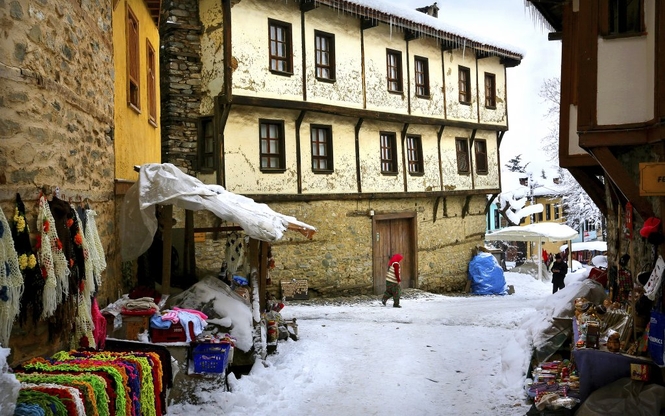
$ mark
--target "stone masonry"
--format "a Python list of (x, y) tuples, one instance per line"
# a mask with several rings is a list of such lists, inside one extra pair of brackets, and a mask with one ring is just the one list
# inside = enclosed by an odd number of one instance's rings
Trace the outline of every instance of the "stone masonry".
[(198, 0), (163, 1), (160, 24), (161, 48), (160, 52), (162, 152), (162, 161), (174, 164), (186, 173), (193, 174), (197, 166), (197, 124), (201, 99), (201, 76), (200, 37), (202, 28), (199, 16)]
[[(26, 215), (35, 245), (38, 194), (43, 190), (50, 196), (58, 187), (62, 199), (89, 204), (98, 213), (97, 222), (109, 265), (98, 295), (101, 300), (109, 297), (115, 286), (113, 233), (115, 229), (113, 132), (114, 96), (113, 87), (112, 2), (57, 0), (24, 0), (0, 1), (0, 208), (10, 221), (13, 216), (16, 193), (20, 194), (26, 206)], [(50, 330), (58, 321), (14, 324), (9, 347), (13, 348), (9, 364), (18, 362), (25, 358), (49, 354), (68, 347), (67, 335), (50, 338)]]

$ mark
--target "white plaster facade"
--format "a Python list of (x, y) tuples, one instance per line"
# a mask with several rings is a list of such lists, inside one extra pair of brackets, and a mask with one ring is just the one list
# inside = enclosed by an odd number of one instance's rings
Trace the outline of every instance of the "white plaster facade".
[[(357, 232), (368, 227), (367, 247), (357, 248), (366, 257), (358, 273), (372, 273), (372, 218), (365, 213), (375, 209), (385, 215), (412, 213), (419, 228), (416, 248), (424, 244), (416, 269), (426, 273), (414, 279), (430, 288), (445, 287), (447, 291), (464, 284), (466, 276), (462, 271), (466, 259), (456, 254), (459, 264), (439, 271), (430, 258), (444, 257), (454, 245), (458, 251), (482, 243), (485, 227), (482, 202), (486, 193), (498, 192), (500, 185), (499, 143), (503, 132), (508, 128), (505, 68), (519, 64), (522, 57), (518, 53), (497, 49), (475, 48), (471, 39), (444, 39), (444, 32), (415, 33), (417, 26), (384, 23), (383, 17), (365, 19), (357, 10), (344, 12), (326, 6), (324, 1), (232, 0), (231, 5), (215, 0), (200, 0), (202, 83), (201, 116), (215, 118), (215, 137), (220, 139), (221, 183), (230, 191), (281, 204), (282, 212), (294, 212), (316, 225), (318, 219), (307, 215), (307, 208), (326, 200), (348, 213), (325, 213), (335, 216), (334, 226)], [(277, 171), (268, 172), (260, 166), (260, 122), (267, 120), (282, 123), (284, 132), (284, 167)], [(270, 70), (270, 46), (269, 21), (278, 21), (290, 29), (291, 70), (279, 73)], [(325, 126), (330, 129), (332, 144), (332, 169), (316, 173), (312, 168), (311, 126)], [(321, 80), (316, 78), (315, 35), (318, 31), (334, 36), (334, 80)], [(389, 133), (395, 136), (396, 171), (388, 173), (381, 171), (381, 133)], [(387, 53), (390, 49), (401, 54), (401, 92), (388, 91)], [(419, 137), (422, 153), (422, 172), (409, 173), (408, 137)], [(416, 95), (415, 59), (427, 59), (429, 95)], [(460, 104), (458, 72), (460, 66), (470, 69), (469, 103)], [(316, 267), (314, 261), (308, 276), (315, 285), (343, 285)], [(459, 172), (456, 139), (464, 139), (468, 147), (468, 172)], [(495, 106), (485, 107), (485, 73), (495, 75)], [(341, 243), (342, 235), (319, 233), (325, 251)], [(480, 172), (474, 142), (484, 141), (487, 171)], [(209, 183), (215, 174), (199, 174)], [(331, 217), (320, 218), (320, 223), (331, 221)], [(355, 284), (366, 278), (356, 277)], [(294, 255), (304, 250), (295, 248)]]

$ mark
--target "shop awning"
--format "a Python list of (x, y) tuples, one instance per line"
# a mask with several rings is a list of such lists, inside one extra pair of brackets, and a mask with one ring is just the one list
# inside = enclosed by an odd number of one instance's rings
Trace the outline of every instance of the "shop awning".
[(503, 228), (492, 233), (485, 234), (485, 241), (525, 241), (548, 242), (566, 241), (576, 238), (579, 232), (564, 224), (547, 222), (539, 223), (522, 226), (512, 226)]
[[(548, 222), (539, 223), (522, 226), (515, 226), (507, 227), (492, 233), (486, 234), (485, 241), (519, 241), (538, 242), (538, 255), (542, 250), (542, 243), (547, 242), (569, 241), (577, 237), (579, 232), (564, 224)], [(538, 261), (538, 275), (542, 277), (542, 261)]]

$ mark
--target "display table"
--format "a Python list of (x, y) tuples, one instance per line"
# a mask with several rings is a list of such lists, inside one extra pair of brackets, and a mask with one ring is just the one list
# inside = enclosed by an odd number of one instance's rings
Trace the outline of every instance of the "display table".
[(662, 375), (659, 367), (654, 364), (652, 360), (646, 357), (640, 357), (619, 353), (615, 353), (607, 351), (604, 346), (599, 349), (575, 348), (578, 338), (577, 320), (573, 318), (573, 337), (574, 335), (572, 356), (578, 372), (580, 385), (579, 394), (582, 402), (594, 391), (619, 379), (631, 376), (631, 364), (645, 364), (649, 366), (650, 372), (650, 382), (662, 383)]

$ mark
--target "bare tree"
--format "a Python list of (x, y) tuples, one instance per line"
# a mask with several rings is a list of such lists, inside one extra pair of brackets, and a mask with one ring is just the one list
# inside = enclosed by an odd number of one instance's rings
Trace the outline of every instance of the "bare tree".
[[(560, 169), (561, 184), (563, 191), (563, 199), (566, 222), (571, 228), (578, 229), (584, 222), (591, 223), (597, 226), (601, 225), (602, 214), (595, 204), (584, 190), (569, 172), (565, 169)], [(545, 117), (550, 123), (549, 133), (542, 140), (542, 147), (551, 156), (551, 160), (558, 166), (559, 132), (560, 97), (561, 82), (559, 78), (550, 78), (544, 80), (540, 90), (539, 95), (548, 106)]]

